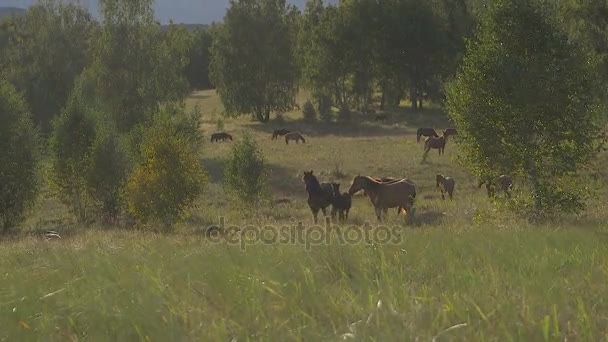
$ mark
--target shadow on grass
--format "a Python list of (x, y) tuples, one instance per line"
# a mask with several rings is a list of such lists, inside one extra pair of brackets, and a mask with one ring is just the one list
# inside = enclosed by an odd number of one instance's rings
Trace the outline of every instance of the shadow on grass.
[(315, 137), (333, 135), (347, 137), (363, 137), (400, 136), (415, 134), (418, 127), (434, 127), (440, 130), (453, 126), (449, 121), (448, 117), (441, 109), (435, 108), (424, 109), (419, 111), (415, 111), (405, 108), (401, 108), (392, 112), (382, 112), (387, 115), (387, 119), (381, 122), (375, 120), (377, 114), (364, 114), (357, 112), (351, 113), (351, 119), (347, 122), (325, 122), (319, 121), (312, 123), (300, 119), (282, 122), (274, 120), (267, 124), (262, 124), (254, 122), (245, 125), (246, 127), (260, 132), (264, 132), (270, 136), (275, 129), (283, 128), (295, 131), (301, 131), (304, 135)]
[[(284, 166), (275, 164), (269, 164), (269, 185), (272, 196), (276, 198), (290, 199), (289, 198), (305, 196), (306, 194), (302, 180), (299, 172), (295, 172)], [(227, 159), (215, 158), (204, 158), (202, 161), (203, 167), (208, 171), (209, 181), (212, 183), (223, 183), (224, 171), (227, 163)]]

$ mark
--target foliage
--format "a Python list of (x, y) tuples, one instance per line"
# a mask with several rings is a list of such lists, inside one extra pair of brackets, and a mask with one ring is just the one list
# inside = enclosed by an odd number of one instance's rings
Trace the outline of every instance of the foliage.
[(80, 222), (86, 221), (90, 216), (89, 212), (93, 205), (93, 200), (89, 195), (87, 189), (87, 171), (89, 167), (89, 157), (96, 138), (95, 121), (89, 107), (82, 98), (78, 91), (75, 91), (68, 101), (65, 110), (54, 121), (49, 145), (51, 158), (51, 181), (55, 188), (59, 199), (72, 210)]
[[(198, 136), (193, 136), (187, 132), (197, 131), (199, 127), (191, 127), (187, 130), (182, 129), (187, 126), (176, 121), (175, 117), (164, 111), (155, 116), (152, 125), (145, 129), (142, 142), (140, 147), (141, 163), (137, 165), (130, 175), (126, 186), (125, 197), (128, 211), (142, 222), (160, 222), (167, 226), (171, 226), (183, 218), (186, 211), (203, 190), (206, 180), (206, 176), (200, 161), (200, 145), (201, 141)], [(183, 122), (192, 122), (187, 119)]]
[(211, 74), (212, 80), (220, 96), (227, 113), (234, 116), (251, 113), (261, 122), (269, 122), (271, 112), (291, 110), (295, 101), (297, 72), (293, 49), (293, 36), (290, 24), (295, 8), (286, 5), (286, 0), (234, 0), (225, 16), (223, 25), (216, 27), (211, 52)]
[(83, 7), (58, 1), (45, 0), (29, 8), (25, 15), (7, 19), (3, 26), (7, 39), (5, 48), (0, 56), (0, 65), (7, 73), (8, 78), (24, 95), (31, 107), (35, 122), (47, 131), (54, 116), (58, 115), (64, 106), (73, 87), (74, 81), (89, 61), (89, 38), (94, 28), (94, 22), (89, 13)]
[(310, 100), (308, 100), (303, 104), (302, 108), (303, 116), (305, 121), (310, 122), (315, 122), (317, 119), (317, 113), (314, 107), (314, 106)]
[(23, 98), (19, 96), (16, 90), (4, 78), (0, 78), (0, 152), (0, 200), (0, 222), (1, 232), (6, 232), (11, 228), (20, 223), (26, 210), (32, 203), (37, 192), (38, 186), (36, 171), (38, 152), (37, 132), (34, 127), (31, 116), (27, 111)]
[(212, 87), (209, 73), (210, 55), (210, 50), (213, 39), (211, 32), (207, 29), (197, 29), (191, 33), (191, 41), (188, 62), (185, 69), (186, 77), (188, 80), (191, 89), (208, 89)]
[(268, 198), (268, 165), (262, 153), (255, 140), (249, 134), (245, 134), (242, 140), (238, 142), (233, 146), (231, 156), (226, 166), (224, 174), (224, 186), (230, 192), (248, 208), (252, 207), (256, 208)]
[(487, 11), (475, 40), (469, 44), (467, 54), (457, 78), (449, 85), (447, 107), (459, 131), (459, 149), (462, 153), (462, 160), (478, 177), (503, 173), (514, 175), (521, 174), (527, 179), (534, 214), (550, 214), (554, 212), (576, 212), (582, 209), (584, 188), (576, 186), (574, 176), (579, 168), (595, 156), (601, 123), (596, 99), (593, 94), (594, 85), (591, 67), (581, 49), (566, 37), (536, 4), (521, 0), (502, 0), (494, 3)]
[(89, 87), (91, 101), (103, 112), (111, 115), (110, 119), (115, 123), (119, 132), (127, 132), (135, 126), (149, 119), (151, 115), (157, 111), (161, 103), (182, 101), (188, 91), (188, 83), (184, 76), (184, 69), (188, 62), (187, 55), (189, 44), (189, 37), (186, 29), (172, 24), (166, 32), (162, 31), (159, 23), (154, 20), (151, 0), (124, 1), (120, 0), (103, 0), (102, 5), (103, 24), (101, 31), (94, 40), (92, 64), (85, 72)]

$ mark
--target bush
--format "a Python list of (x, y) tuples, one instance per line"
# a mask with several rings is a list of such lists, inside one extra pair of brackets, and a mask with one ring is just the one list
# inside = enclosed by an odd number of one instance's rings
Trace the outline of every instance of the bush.
[(6, 80), (0, 79), (0, 218), (0, 223), (2, 227), (2, 232), (6, 232), (22, 221), (25, 210), (32, 204), (37, 192), (36, 169), (38, 143), (37, 138), (37, 132), (34, 127), (31, 116), (27, 111), (23, 100)]
[(87, 107), (79, 95), (75, 92), (70, 98), (65, 110), (54, 120), (52, 135), (50, 139), (51, 167), (51, 181), (54, 186), (60, 200), (72, 210), (79, 222), (87, 221), (92, 203), (92, 199), (88, 195), (86, 188), (86, 174), (89, 167), (89, 156), (96, 137), (94, 120), (90, 115)]
[(347, 122), (350, 121), (351, 117), (351, 110), (346, 106), (342, 106), (339, 111), (338, 116), (338, 120), (343, 122)]
[(242, 140), (233, 146), (231, 157), (226, 166), (224, 178), (225, 186), (229, 192), (241, 201), (248, 207), (258, 207), (263, 201), (267, 199), (269, 194), (267, 185), (268, 169), (265, 159), (255, 140), (250, 135), (245, 134)]
[(315, 122), (317, 119), (317, 113), (311, 101), (307, 100), (303, 105), (302, 111), (303, 113), (304, 120), (308, 122)]
[(105, 222), (114, 222), (118, 217), (121, 211), (120, 191), (125, 182), (128, 170), (128, 160), (126, 155), (117, 135), (108, 129), (99, 129), (95, 140), (91, 148), (86, 178), (87, 193), (99, 204), (99, 212)]
[(206, 175), (200, 163), (199, 148), (196, 137), (189, 136), (171, 116), (164, 113), (156, 115), (151, 126), (144, 131), (142, 142), (140, 146), (141, 162), (135, 169), (129, 177), (126, 188), (125, 197), (128, 211), (141, 222), (145, 223), (154, 221), (163, 223), (167, 228), (183, 218), (185, 212), (193, 203), (203, 190), (206, 180)]

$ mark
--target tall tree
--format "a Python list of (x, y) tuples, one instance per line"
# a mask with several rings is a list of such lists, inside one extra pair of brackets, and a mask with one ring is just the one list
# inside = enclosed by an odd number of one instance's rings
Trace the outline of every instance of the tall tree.
[(89, 61), (88, 55), (90, 34), (94, 27), (90, 14), (82, 7), (57, 1), (42, 1), (40, 4), (30, 7), (24, 16), (5, 19), (3, 27), (11, 31), (4, 36), (5, 48), (0, 59), (0, 64), (7, 73), (10, 80), (24, 95), (32, 110), (35, 122), (45, 129), (49, 129), (51, 120), (63, 108), (78, 76)]
[(211, 83), (209, 74), (210, 54), (210, 50), (213, 39), (211, 32), (207, 29), (196, 29), (191, 34), (191, 42), (189, 54), (189, 59), (185, 71), (191, 89), (207, 89), (211, 87)]
[(94, 101), (105, 113), (109, 113), (120, 132), (125, 132), (145, 120), (158, 110), (160, 103), (182, 101), (188, 91), (188, 83), (184, 76), (184, 69), (187, 63), (188, 37), (184, 29), (173, 26), (166, 32), (162, 32), (160, 24), (154, 19), (151, 0), (103, 0), (102, 5), (103, 26), (93, 45), (93, 60), (91, 65), (85, 72), (89, 101)]
[(449, 112), (458, 127), (462, 161), (479, 176), (495, 175), (501, 172), (524, 175), (532, 197), (529, 203), (536, 215), (556, 210), (574, 212), (583, 208), (582, 191), (574, 185), (574, 176), (579, 167), (593, 157), (602, 122), (593, 92), (595, 86), (592, 69), (581, 49), (567, 38), (535, 2), (524, 0), (496, 0), (487, 11), (475, 39), (468, 46), (467, 53), (457, 78), (449, 84), (447, 104)]
[(211, 76), (228, 115), (254, 114), (261, 123), (269, 121), (271, 112), (292, 109), (296, 93), (297, 69), (294, 54), (294, 42), (289, 20), (293, 18), (294, 8), (287, 5), (285, 0), (231, 0), (230, 7), (225, 15), (223, 25), (217, 27), (212, 48)]

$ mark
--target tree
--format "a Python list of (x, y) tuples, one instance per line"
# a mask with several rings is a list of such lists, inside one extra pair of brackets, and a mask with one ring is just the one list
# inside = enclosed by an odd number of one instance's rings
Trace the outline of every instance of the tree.
[(126, 187), (125, 195), (128, 211), (142, 222), (158, 221), (169, 227), (181, 219), (186, 211), (203, 190), (206, 180), (206, 176), (200, 161), (200, 145), (202, 141), (188, 132), (200, 130), (200, 127), (187, 127), (193, 123), (200, 123), (200, 121), (192, 121), (187, 117), (182, 120), (175, 120), (176, 116), (169, 111), (163, 110), (154, 117), (153, 124), (146, 128), (140, 148), (141, 162), (136, 167), (129, 177)]
[(85, 72), (88, 102), (111, 116), (107, 119), (114, 121), (119, 132), (127, 132), (137, 125), (151, 118), (163, 102), (181, 102), (188, 92), (188, 83), (184, 76), (184, 69), (187, 63), (188, 37), (186, 30), (173, 25), (166, 32), (162, 32), (160, 24), (153, 19), (152, 0), (104, 0), (101, 4), (103, 23), (99, 36), (94, 40), (92, 64)]
[(468, 44), (467, 53), (456, 79), (448, 85), (447, 108), (458, 129), (462, 162), (480, 177), (505, 173), (526, 177), (534, 215), (556, 211), (575, 212), (583, 208), (583, 192), (574, 185), (576, 170), (595, 155), (601, 124), (597, 102), (592, 90), (595, 86), (591, 67), (583, 53), (534, 2), (522, 0), (498, 0), (486, 11), (475, 39)]
[(289, 20), (293, 18), (294, 8), (286, 5), (286, 0), (233, 0), (224, 18), (224, 23), (215, 30), (214, 39), (211, 50), (211, 77), (228, 115), (254, 114), (260, 122), (269, 122), (271, 112), (287, 111), (293, 108), (296, 93), (297, 69), (293, 50), (294, 42)]
[(210, 57), (210, 50), (213, 39), (212, 35), (208, 29), (196, 29), (191, 34), (191, 41), (188, 64), (185, 69), (186, 77), (188, 79), (191, 89), (209, 89), (211, 86), (209, 71)]
[(33, 202), (37, 191), (36, 169), (38, 153), (38, 147), (37, 132), (34, 127), (31, 116), (27, 111), (25, 103), (11, 84), (0, 76), (0, 152), (0, 200), (0, 224), (3, 234), (22, 221), (24, 213)]
[(9, 19), (2, 25), (10, 29), (0, 61), (0, 66), (7, 72), (9, 79), (24, 95), (31, 107), (35, 122), (45, 130), (49, 129), (51, 121), (63, 108), (74, 85), (74, 81), (89, 61), (89, 38), (95, 25), (89, 13), (82, 7), (57, 1), (47, 0), (29, 8), (24, 16)]
[(231, 156), (226, 166), (224, 174), (224, 184), (227, 190), (248, 207), (256, 207), (268, 197), (268, 165), (262, 153), (254, 139), (246, 133), (242, 140), (236, 143), (232, 149)]

